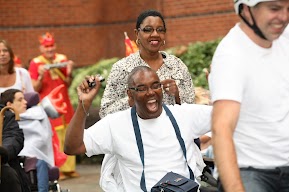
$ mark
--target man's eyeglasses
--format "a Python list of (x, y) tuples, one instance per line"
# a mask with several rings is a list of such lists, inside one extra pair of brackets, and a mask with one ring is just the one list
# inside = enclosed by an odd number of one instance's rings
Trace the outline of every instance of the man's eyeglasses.
[[(148, 87), (144, 85), (139, 85), (141, 86), (134, 87), (130, 87), (128, 88), (137, 92), (148, 92), (149, 88), (149, 87)], [(162, 86), (162, 84), (160, 83), (155, 83), (150, 86), (150, 87), (150, 89), (155, 90), (157, 90), (161, 88)]]
[(166, 29), (162, 27), (157, 27), (159, 28), (154, 29), (153, 27), (145, 27), (143, 28), (138, 28), (139, 31), (143, 31), (144, 33), (151, 34), (155, 31), (154, 30), (156, 30), (157, 33), (160, 34), (165, 34), (166, 33)]

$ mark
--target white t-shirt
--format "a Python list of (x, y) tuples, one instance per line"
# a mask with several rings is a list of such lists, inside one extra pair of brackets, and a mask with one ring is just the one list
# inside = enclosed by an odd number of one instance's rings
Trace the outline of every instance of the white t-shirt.
[(16, 80), (14, 84), (15, 85), (13, 85), (9, 87), (0, 87), (0, 93), (1, 93), (9, 89), (18, 89), (22, 91), (24, 92), (22, 93), (30, 92), (34, 92), (34, 90), (30, 76), (27, 70), (23, 68), (15, 67), (16, 76)]
[[(123, 187), (125, 191), (141, 191), (140, 185), (140, 181), (143, 168), (137, 146), (131, 118), (131, 109), (108, 115), (88, 129), (84, 133), (84, 142), (88, 156), (100, 154), (114, 154), (116, 157), (123, 183)], [(172, 171), (176, 172), (184, 176), (189, 177), (189, 172), (180, 145), (178, 141), (173, 127), (164, 109), (159, 118), (145, 120), (138, 118), (144, 149), (144, 153), (146, 188), (150, 191), (151, 187), (159, 181), (167, 172)], [(211, 116), (211, 106), (188, 104), (180, 105), (168, 106), (176, 119), (186, 146), (188, 162), (196, 177), (200, 175), (204, 165), (201, 154), (193, 139), (198, 137), (204, 134), (210, 130)]]
[(239, 119), (234, 133), (234, 137), (239, 167), (246, 167), (251, 166), (259, 168), (272, 168), (278, 166), (289, 166), (289, 67), (289, 40), (282, 36), (278, 39), (274, 41), (271, 48), (263, 48), (258, 46), (249, 39), (237, 24), (220, 43), (213, 58), (211, 73), (209, 79), (212, 102), (219, 100), (232, 100), (241, 103)]

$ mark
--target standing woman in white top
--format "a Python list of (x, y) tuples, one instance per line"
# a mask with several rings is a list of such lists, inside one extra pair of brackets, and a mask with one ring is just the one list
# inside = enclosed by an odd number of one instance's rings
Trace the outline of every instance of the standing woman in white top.
[(31, 81), (30, 76), (27, 70), (23, 68), (14, 67), (14, 55), (13, 51), (11, 47), (7, 42), (6, 40), (0, 39), (0, 93), (1, 93), (8, 89), (15, 88), (13, 89), (18, 89), (24, 92), (30, 92), (34, 91)]

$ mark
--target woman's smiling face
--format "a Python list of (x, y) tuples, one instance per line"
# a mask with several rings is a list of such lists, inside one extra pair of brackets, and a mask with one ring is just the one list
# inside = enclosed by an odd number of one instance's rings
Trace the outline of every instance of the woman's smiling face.
[(147, 16), (143, 21), (138, 29), (136, 29), (137, 37), (139, 40), (139, 46), (140, 50), (145, 50), (149, 52), (158, 52), (160, 49), (164, 44), (166, 29), (163, 22), (161, 18), (157, 16)]

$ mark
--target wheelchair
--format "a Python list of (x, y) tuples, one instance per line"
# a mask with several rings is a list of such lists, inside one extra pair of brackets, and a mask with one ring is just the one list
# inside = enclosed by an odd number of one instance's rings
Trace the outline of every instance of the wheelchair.
[(200, 192), (218, 192), (217, 184), (217, 180), (212, 176), (212, 167), (214, 167), (214, 165), (212, 161), (205, 158), (204, 157), (204, 161), (206, 165), (201, 176), (201, 181), (206, 183), (208, 185), (206, 186), (201, 186), (200, 188)]
[[(20, 159), (21, 165), (28, 177), (29, 182), (31, 191), (34, 192), (38, 191), (37, 183), (37, 173), (36, 164), (38, 160), (36, 157), (31, 157), (23, 156), (25, 157), (20, 157)], [(49, 191), (52, 192), (69, 192), (69, 190), (67, 189), (61, 189), (61, 188), (58, 182), (59, 177), (60, 173), (59, 168), (55, 166), (51, 167), (50, 167), (48, 172), (49, 178)], [(39, 104), (40, 100), (39, 94), (35, 92), (24, 93), (24, 97), (27, 102), (27, 109), (30, 108)], [(50, 118), (49, 114), (54, 114), (55, 115), (56, 113), (51, 113), (54, 112), (54, 108), (47, 104), (48, 103), (49, 103), (46, 98), (46, 102), (45, 108), (42, 106), (44, 110)], [(57, 91), (61, 90), (58, 87), (56, 91)], [(58, 92), (53, 91), (56, 95)], [(57, 113), (59, 116), (58, 111)]]
[[(218, 190), (217, 185), (217, 181), (213, 176), (213, 170), (215, 166), (214, 161), (214, 159), (209, 158), (203, 155), (203, 160), (206, 165), (206, 167), (204, 167), (201, 177), (201, 181), (207, 184), (204, 185), (206, 186), (202, 186), (201, 184), (200, 191), (201, 192), (217, 192)], [(201, 151), (201, 145), (200, 140), (199, 138), (194, 140), (195, 143)]]
[[(31, 192), (36, 192), (38, 191), (37, 182), (37, 173), (36, 168), (37, 158), (33, 157), (20, 157), (20, 159), (21, 165), (28, 177), (30, 186)], [(49, 168), (49, 192), (68, 192), (71, 190), (67, 189), (63, 189), (61, 188), (59, 182), (58, 184), (59, 174), (59, 168), (55, 166)]]

